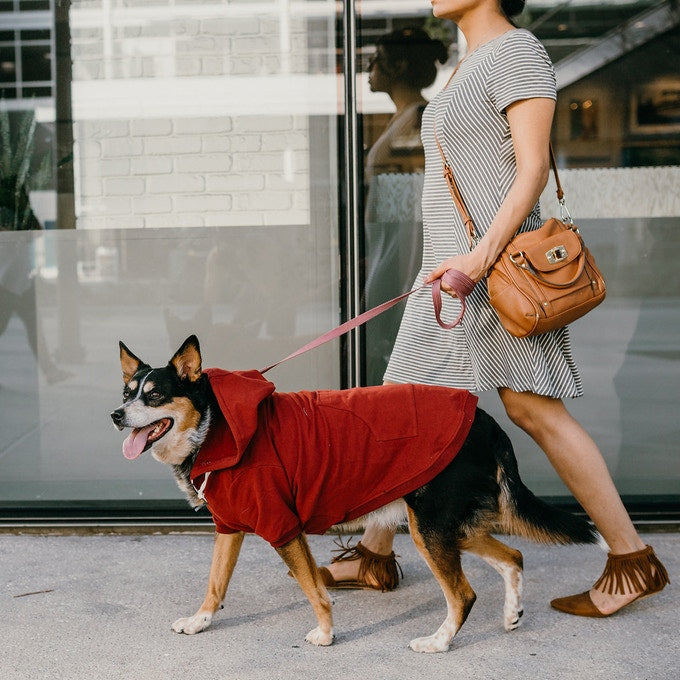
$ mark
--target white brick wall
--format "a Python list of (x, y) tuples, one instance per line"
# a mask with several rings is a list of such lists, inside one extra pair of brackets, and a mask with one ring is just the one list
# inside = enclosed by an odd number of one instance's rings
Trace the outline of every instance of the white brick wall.
[[(158, 109), (157, 99), (145, 106), (143, 80), (157, 77), (174, 79), (173, 89), (180, 94), (187, 79), (212, 77), (213, 85), (229, 92), (230, 76), (241, 74), (260, 76), (293, 68), (303, 68), (307, 61), (306, 25), (303, 19), (290, 18), (292, 51), (282, 55), (277, 4), (271, 2), (272, 14), (219, 16), (206, 5), (191, 16), (192, 6), (185, 6), (180, 17), (169, 0), (165, 12), (162, 2), (150, 8), (136, 2), (135, 12), (121, 12), (105, 15), (91, 8), (87, 14), (77, 12), (86, 4), (74, 2), (72, 26), (74, 81), (101, 81), (101, 118), (76, 120), (75, 135), (78, 228), (297, 224), (310, 222), (309, 170), (310, 145), (307, 116), (279, 115), (265, 111), (255, 116), (152, 116), (139, 115), (139, 111)], [(126, 117), (119, 97), (108, 111), (107, 79), (115, 80), (118, 86), (133, 78), (137, 94), (129, 101), (131, 113)]]

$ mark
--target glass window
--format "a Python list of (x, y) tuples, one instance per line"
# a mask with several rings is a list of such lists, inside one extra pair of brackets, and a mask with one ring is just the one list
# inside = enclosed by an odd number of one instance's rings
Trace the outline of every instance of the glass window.
[[(244, 369), (265, 367), (353, 314), (406, 291), (419, 274), (422, 222), (420, 205), (425, 160), (418, 131), (423, 109), (444, 84), (466, 46), (453, 23), (435, 20), (422, 0), (301, 1), (252, 0), (74, 0), (70, 2), (0, 1), (0, 451), (0, 508), (67, 503), (144, 508), (149, 500), (183, 504), (170, 472), (146, 457), (131, 464), (120, 456), (122, 435), (113, 429), (108, 415), (122, 400), (117, 340), (154, 365), (164, 364), (189, 333), (199, 335), (205, 366)], [(668, 1), (535, 0), (517, 20), (543, 41), (555, 65), (559, 90), (553, 137), (569, 206), (609, 283), (606, 303), (573, 327), (573, 347), (584, 377), (586, 396), (568, 405), (601, 446), (620, 489), (630, 497), (677, 497), (680, 467), (674, 422), (680, 399), (678, 240), (680, 212), (679, 22)], [(366, 325), (359, 333), (280, 366), (270, 376), (281, 390), (380, 383), (403, 310), (398, 307)], [(542, 454), (505, 419), (495, 396), (486, 394), (481, 401), (510, 431), (526, 481), (539, 495), (568, 495)], [(409, 101), (394, 101), (386, 84), (397, 73), (393, 66), (426, 34), (428, 50), (415, 49)], [(544, 217), (556, 212), (551, 183), (540, 200)]]
[[(420, 268), (422, 232), (421, 199), (425, 158), (420, 138), (422, 113), (430, 98), (444, 85), (446, 72), (451, 69), (457, 55), (457, 31), (451, 22), (433, 19), (429, 8), (414, 3), (409, 14), (386, 17), (365, 12), (361, 15), (359, 52), (360, 56), (361, 107), (363, 154), (363, 248), (364, 304), (369, 308), (409, 290)], [(365, 350), (364, 381), (368, 384), (380, 384), (394, 342), (405, 302), (383, 314), (364, 328)]]
[[(23, 81), (51, 81), (51, 56), (49, 43), (41, 45), (37, 44), (24, 45), (21, 50), (22, 68)], [(48, 87), (48, 97), (51, 92)]]
[[(630, 497), (677, 495), (680, 465), (673, 418), (680, 402), (680, 358), (678, 351), (680, 284), (676, 272), (680, 226), (680, 176), (679, 75), (680, 46), (678, 20), (667, 2), (563, 2), (547, 0), (530, 2), (516, 23), (534, 32), (547, 48), (555, 66), (559, 91), (553, 137), (569, 208), (609, 282), (606, 303), (572, 327), (573, 348), (584, 378), (586, 396), (567, 405), (599, 443), (621, 492)], [(360, 19), (361, 95), (359, 102), (364, 144), (363, 299), (367, 308), (408, 290), (419, 274), (421, 166), (417, 165), (417, 135), (407, 144), (402, 125), (409, 114), (399, 87), (399, 106), (389, 95), (409, 53), (408, 46), (423, 29), (432, 40), (441, 40), (450, 54), (432, 87), (413, 92), (414, 107), (436, 94), (465, 50), (464, 42), (451, 23), (435, 21), (421, 3), (400, 3), (386, 10), (380, 2), (363, 2)], [(517, 448), (523, 474), (533, 490), (544, 495), (565, 496), (569, 494), (537, 446), (507, 421), (496, 394), (482, 394), (482, 405), (503, 423)], [(371, 384), (380, 384), (400, 320), (401, 308), (387, 313), (366, 325), (364, 379)], [(552, 178), (540, 200), (544, 217), (559, 213)], [(413, 61), (424, 62), (424, 50), (419, 49)]]
[[(556, 65), (559, 90), (553, 137), (568, 205), (592, 251), (602, 265), (608, 284), (608, 300), (590, 316), (573, 326), (573, 344), (583, 372), (587, 396), (569, 405), (598, 441), (623, 495), (677, 494), (680, 466), (673, 423), (680, 398), (680, 355), (676, 352), (679, 323), (680, 282), (675, 274), (680, 242), (680, 202), (676, 188), (680, 179), (680, 77), (675, 66), (680, 58), (680, 31), (677, 17), (671, 16), (668, 2), (613, 3), (605, 7), (588, 3), (569, 9), (559, 9), (542, 23), (539, 16), (529, 18), (529, 26), (544, 41)], [(550, 182), (541, 200), (544, 214), (557, 213), (553, 187)], [(560, 494), (559, 486), (546, 480), (546, 488)]]
[[(149, 458), (130, 463), (121, 456), (122, 435), (113, 428), (108, 414), (123, 401), (118, 339), (151, 364), (163, 366), (187, 336), (195, 332), (200, 339), (204, 365), (246, 370), (266, 367), (339, 322), (339, 114), (344, 106), (336, 62), (336, 5), (332, 2), (261, 2), (255, 15), (250, 2), (122, 2), (98, 3), (73, 1), (68, 16), (57, 15), (55, 41), (64, 50), (56, 70), (56, 96), (43, 105), (1, 110), (0, 125), (12, 142), (3, 176), (3, 229), (0, 233), (0, 501), (8, 503), (75, 501), (112, 503), (181, 498), (170, 471)], [(269, 377), (282, 389), (340, 386), (340, 347), (337, 341), (274, 370)], [(51, 62), (33, 35), (20, 37), (24, 81), (43, 79)]]
[[(49, 100), (53, 95), (53, 49), (51, 23), (52, 19), (49, 13), (42, 12), (20, 11), (24, 7), (19, 7), (18, 3), (10, 4), (0, 8), (3, 29), (10, 29), (0, 31), (0, 100), (19, 99), (13, 106), (3, 106), (12, 110), (33, 109), (37, 106), (49, 105)], [(22, 98), (30, 101), (21, 102)], [(48, 101), (35, 101), (43, 99)]]

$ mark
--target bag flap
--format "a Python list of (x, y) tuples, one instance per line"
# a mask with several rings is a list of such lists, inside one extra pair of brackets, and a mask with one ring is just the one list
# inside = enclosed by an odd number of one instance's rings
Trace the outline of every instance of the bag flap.
[(536, 270), (544, 272), (554, 271), (576, 260), (581, 254), (583, 250), (583, 244), (579, 236), (572, 229), (566, 229), (561, 232), (555, 233), (536, 243), (526, 246), (523, 252), (528, 263)]

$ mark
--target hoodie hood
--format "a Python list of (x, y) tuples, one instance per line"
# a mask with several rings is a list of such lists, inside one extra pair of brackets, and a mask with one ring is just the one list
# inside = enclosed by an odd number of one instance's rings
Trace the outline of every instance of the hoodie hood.
[(258, 427), (258, 413), (260, 404), (275, 391), (275, 385), (262, 376), (257, 370), (231, 372), (221, 369), (213, 368), (204, 370), (218, 403), (220, 413), (212, 414), (210, 430), (192, 469), (191, 475), (193, 479), (206, 472), (232, 467), (238, 464), (248, 447)]

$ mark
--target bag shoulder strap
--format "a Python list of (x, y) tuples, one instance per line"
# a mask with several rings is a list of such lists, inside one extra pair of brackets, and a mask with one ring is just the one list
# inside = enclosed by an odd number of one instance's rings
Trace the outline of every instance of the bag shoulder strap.
[[(461, 193), (458, 187), (451, 167), (447, 160), (443, 149), (438, 137), (436, 127), (436, 119), (433, 120), (434, 139), (442, 160), (443, 172), (453, 200), (462, 218), (467, 231), (469, 244), (471, 249), (475, 246), (479, 239), (472, 219), (467, 210)], [(574, 223), (565, 205), (564, 192), (559, 177), (556, 160), (552, 143), (549, 141), (549, 150), (550, 162), (556, 185), (556, 192), (563, 220)], [(455, 67), (445, 86), (444, 90), (448, 87), (464, 59), (462, 59)]]
[[(453, 200), (462, 218), (467, 231), (469, 244), (471, 249), (475, 246), (479, 239), (472, 218), (467, 210), (461, 193), (456, 182), (452, 169), (447, 160), (440, 142), (436, 133), (436, 123), (434, 123), (434, 138), (438, 149), (442, 159), (443, 173)], [(549, 142), (549, 151), (551, 167), (555, 178), (557, 199), (560, 205), (562, 216), (565, 221), (573, 222), (565, 204), (564, 192), (559, 177), (553, 146)]]
[(549, 142), (549, 148), (550, 160), (551, 166), (555, 180), (557, 197), (561, 205), (564, 201), (564, 194), (562, 186), (560, 181), (554, 150), (551, 142)]
[(440, 142), (436, 133), (436, 123), (434, 123), (434, 138), (438, 149), (442, 159), (443, 173), (453, 200), (463, 220), (467, 232), (470, 249), (473, 249), (479, 239), (472, 218), (467, 210), (461, 193), (456, 182), (451, 168), (447, 161)]

